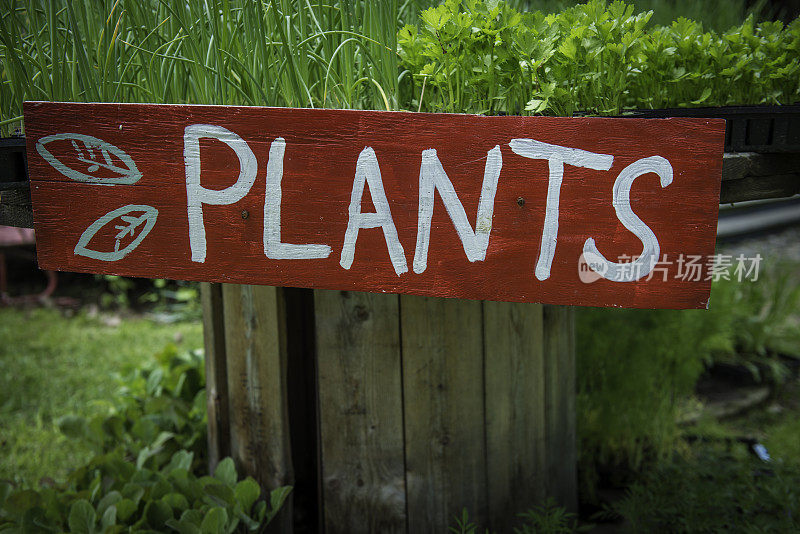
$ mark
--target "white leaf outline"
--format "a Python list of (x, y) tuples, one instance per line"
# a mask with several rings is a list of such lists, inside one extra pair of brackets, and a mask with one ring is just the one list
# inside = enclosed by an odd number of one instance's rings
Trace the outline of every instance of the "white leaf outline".
[[(89, 135), (74, 133), (60, 133), (42, 137), (36, 143), (36, 149), (41, 157), (62, 174), (75, 181), (111, 185), (130, 185), (136, 183), (142, 176), (134, 161), (127, 153), (110, 143)], [(96, 170), (101, 167), (105, 168), (120, 175), (119, 177), (99, 177), (90, 175), (69, 167), (56, 158), (44, 145), (56, 140), (71, 140), (74, 148), (78, 151), (78, 160), (88, 165), (87, 170), (91, 169)], [(109, 154), (117, 156), (127, 168), (117, 167), (111, 161)], [(76, 141), (82, 141), (90, 155), (90, 159), (85, 158)], [(93, 147), (98, 148), (103, 157), (104, 162), (94, 159)]]
[[(152, 206), (131, 204), (116, 209), (104, 215), (91, 224), (81, 235), (74, 249), (74, 254), (83, 256), (102, 261), (112, 262), (121, 259), (134, 250), (150, 232), (155, 225), (158, 215), (158, 210)], [(143, 215), (136, 217), (121, 217), (129, 224), (125, 226), (116, 226), (115, 229), (123, 230), (116, 235), (115, 251), (111, 252), (104, 252), (92, 250), (87, 247), (92, 238), (100, 229), (113, 220), (134, 211), (143, 211)], [(136, 238), (123, 249), (119, 250), (120, 241), (129, 231), (133, 236), (133, 231), (144, 222), (145, 226)]]

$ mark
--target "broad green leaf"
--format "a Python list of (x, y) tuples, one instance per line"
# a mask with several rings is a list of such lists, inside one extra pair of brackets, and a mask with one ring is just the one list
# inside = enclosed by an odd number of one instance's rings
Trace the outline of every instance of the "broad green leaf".
[(539, 99), (531, 99), (527, 104), (525, 108), (526, 111), (530, 111), (534, 113), (541, 113), (547, 106), (547, 101)]
[(138, 508), (137, 504), (132, 500), (128, 498), (124, 498), (115, 504), (117, 512), (116, 511), (117, 516), (120, 521), (127, 521), (133, 514)]
[(166, 522), (166, 525), (176, 531), (180, 534), (201, 534), (200, 528), (191, 522), (182, 518), (179, 520), (171, 519)]
[(95, 523), (97, 519), (96, 513), (90, 502), (84, 499), (76, 500), (71, 506), (68, 517), (68, 525), (71, 532), (78, 534), (93, 534), (95, 531)]
[(706, 87), (708, 88), (705, 88), (700, 98), (691, 102), (694, 104), (699, 104), (705, 101), (710, 97), (712, 93), (712, 89), (710, 87)]
[(180, 493), (173, 492), (164, 496), (162, 499), (165, 502), (174, 510), (181, 512), (185, 511), (190, 507), (189, 503), (187, 499), (184, 495)]
[(144, 511), (144, 516), (150, 527), (157, 530), (163, 528), (167, 521), (174, 517), (172, 509), (167, 503), (161, 500), (155, 500), (148, 503)]
[(100, 501), (97, 506), (97, 514), (102, 516), (105, 512), (107, 508), (117, 503), (123, 499), (122, 494), (118, 491), (111, 491), (104, 496)]
[(200, 526), (201, 534), (218, 534), (223, 533), (228, 520), (228, 516), (226, 510), (220, 507), (215, 507), (208, 511)]
[(290, 486), (285, 486), (274, 489), (270, 493), (270, 509), (267, 513), (267, 522), (271, 521), (278, 513), (291, 492), (293, 488)]
[(244, 512), (249, 513), (253, 505), (257, 500), (261, 493), (261, 488), (253, 478), (249, 477), (237, 483), (234, 492), (236, 500), (241, 505)]
[(101, 517), (101, 524), (104, 532), (112, 526), (116, 524), (117, 513), (117, 509), (115, 505), (110, 505), (112, 506), (107, 507)]
[(228, 486), (233, 487), (237, 479), (237, 475), (234, 463), (232, 458), (228, 457), (219, 462), (214, 472), (214, 477)]
[(218, 483), (207, 483), (203, 488), (206, 495), (205, 501), (210, 504), (223, 506), (227, 507), (235, 505), (235, 498), (233, 490), (229, 486)]

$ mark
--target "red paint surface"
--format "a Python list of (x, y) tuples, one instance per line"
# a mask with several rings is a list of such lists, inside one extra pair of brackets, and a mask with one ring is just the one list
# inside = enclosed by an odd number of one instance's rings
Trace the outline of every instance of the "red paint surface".
[[(207, 281), (401, 293), (463, 298), (596, 306), (702, 308), (708, 304), (710, 280), (676, 280), (678, 265), (672, 263), (667, 276), (621, 284), (602, 279), (586, 285), (578, 277), (578, 262), (585, 240), (593, 236), (600, 251), (610, 260), (641, 253), (641, 242), (618, 221), (612, 203), (612, 186), (621, 169), (640, 158), (657, 155), (667, 158), (675, 171), (672, 184), (662, 189), (655, 173), (638, 177), (631, 191), (632, 209), (657, 235), (662, 255), (673, 261), (681, 254), (708, 257), (714, 251), (722, 162), (724, 121), (713, 119), (633, 119), (506, 117), (390, 112), (167, 105), (25, 103), (25, 120), (29, 170), (39, 262), (43, 269)], [(189, 248), (183, 137), (185, 126), (201, 123), (222, 126), (243, 137), (258, 158), (258, 176), (248, 196), (228, 206), (203, 206), (208, 251), (205, 263), (192, 262)], [(416, 239), (421, 151), (434, 147), (474, 227), (487, 150), (500, 145), (503, 161), (495, 203), (492, 232), (485, 261), (470, 263), (437, 191), (427, 271), (416, 275), (412, 268)], [(409, 272), (396, 276), (380, 228), (360, 230), (352, 269), (339, 266), (357, 157), (367, 145), (375, 150), (399, 238), (405, 250)], [(131, 156), (143, 176), (134, 184), (110, 186), (72, 181), (46, 162), (35, 149), (38, 138), (57, 133), (88, 134), (117, 146)], [(540, 246), (548, 182), (548, 161), (527, 159), (513, 153), (507, 144), (514, 138), (525, 138), (614, 156), (614, 166), (607, 172), (566, 166), (561, 194), (558, 242), (549, 280), (539, 281), (533, 276)], [(160, 212), (154, 230), (127, 256), (112, 263), (73, 254), (79, 238), (86, 228), (104, 214), (127, 204), (153, 205)], [(310, 260), (270, 260), (264, 256), (262, 239), (266, 168), (270, 143), (279, 136), (286, 140), (282, 208), (282, 242), (331, 245), (329, 258)], [(223, 189), (237, 180), (238, 162), (233, 151), (219, 141), (201, 140), (202, 186)], [(75, 155), (68, 141), (50, 143), (52, 153), (66, 163)], [(108, 250), (113, 240), (99, 234), (92, 244)], [(366, 190), (361, 211), (374, 211)]]

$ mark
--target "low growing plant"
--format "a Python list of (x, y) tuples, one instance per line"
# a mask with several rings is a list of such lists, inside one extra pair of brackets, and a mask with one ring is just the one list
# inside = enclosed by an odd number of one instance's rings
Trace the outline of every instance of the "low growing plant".
[(226, 533), (237, 531), (258, 531), (276, 515), (292, 488), (282, 487), (266, 495), (250, 476), (240, 481), (231, 458), (220, 461), (212, 477), (206, 474), (206, 425), (203, 357), (199, 351), (179, 353), (170, 345), (154, 361), (136, 370), (124, 380), (117, 400), (106, 413), (89, 419), (73, 416), (63, 417), (58, 424), (67, 436), (90, 442), (96, 451), (96, 456), (72, 472), (64, 482), (44, 484), (37, 488), (20, 487), (10, 482), (0, 483), (0, 532), (57, 532), (100, 533), (133, 532)]
[[(543, 505), (533, 507), (522, 513), (517, 514), (519, 521), (519, 526), (513, 528), (514, 534), (566, 534), (589, 531), (594, 525), (581, 525), (576, 514), (569, 512), (563, 507), (558, 505), (553, 498), (548, 498)], [(479, 534), (483, 532), (490, 534), (489, 529), (480, 530), (479, 525), (471, 521), (468, 510), (463, 508), (460, 515), (452, 517), (454, 525), (449, 527), (449, 532), (453, 534)]]
[(711, 445), (701, 445), (684, 454), (674, 456), (646, 474), (629, 489), (627, 496), (614, 507), (614, 511), (625, 517), (628, 532), (678, 532), (693, 533), (764, 532), (800, 532), (800, 468), (775, 462), (766, 463), (742, 451), (733, 451)]
[[(729, 314), (704, 311), (588, 309), (577, 312), (577, 406), (579, 437), (579, 464), (585, 498), (591, 500), (600, 477), (612, 477), (604, 483), (615, 485), (626, 483), (630, 474), (646, 464), (671, 453), (680, 434), (676, 420), (685, 399), (692, 395), (697, 380), (716, 351), (729, 350), (732, 346), (732, 334)], [(714, 308), (727, 309), (726, 303), (713, 290)]]

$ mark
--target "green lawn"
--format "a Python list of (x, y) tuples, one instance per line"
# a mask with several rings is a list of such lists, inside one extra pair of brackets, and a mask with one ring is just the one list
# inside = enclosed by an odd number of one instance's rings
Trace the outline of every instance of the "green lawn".
[(199, 321), (163, 324), (141, 317), (124, 318), (119, 322), (90, 317), (83, 313), (68, 318), (55, 309), (0, 309), (0, 479), (21, 479), (31, 484), (46, 476), (58, 480), (72, 468), (89, 459), (90, 451), (85, 445), (65, 439), (54, 424), (59, 417), (71, 413), (88, 415), (105, 409), (104, 401), (112, 399), (118, 386), (114, 376), (152, 357), (169, 343), (175, 343), (186, 350), (202, 347), (202, 326)]

